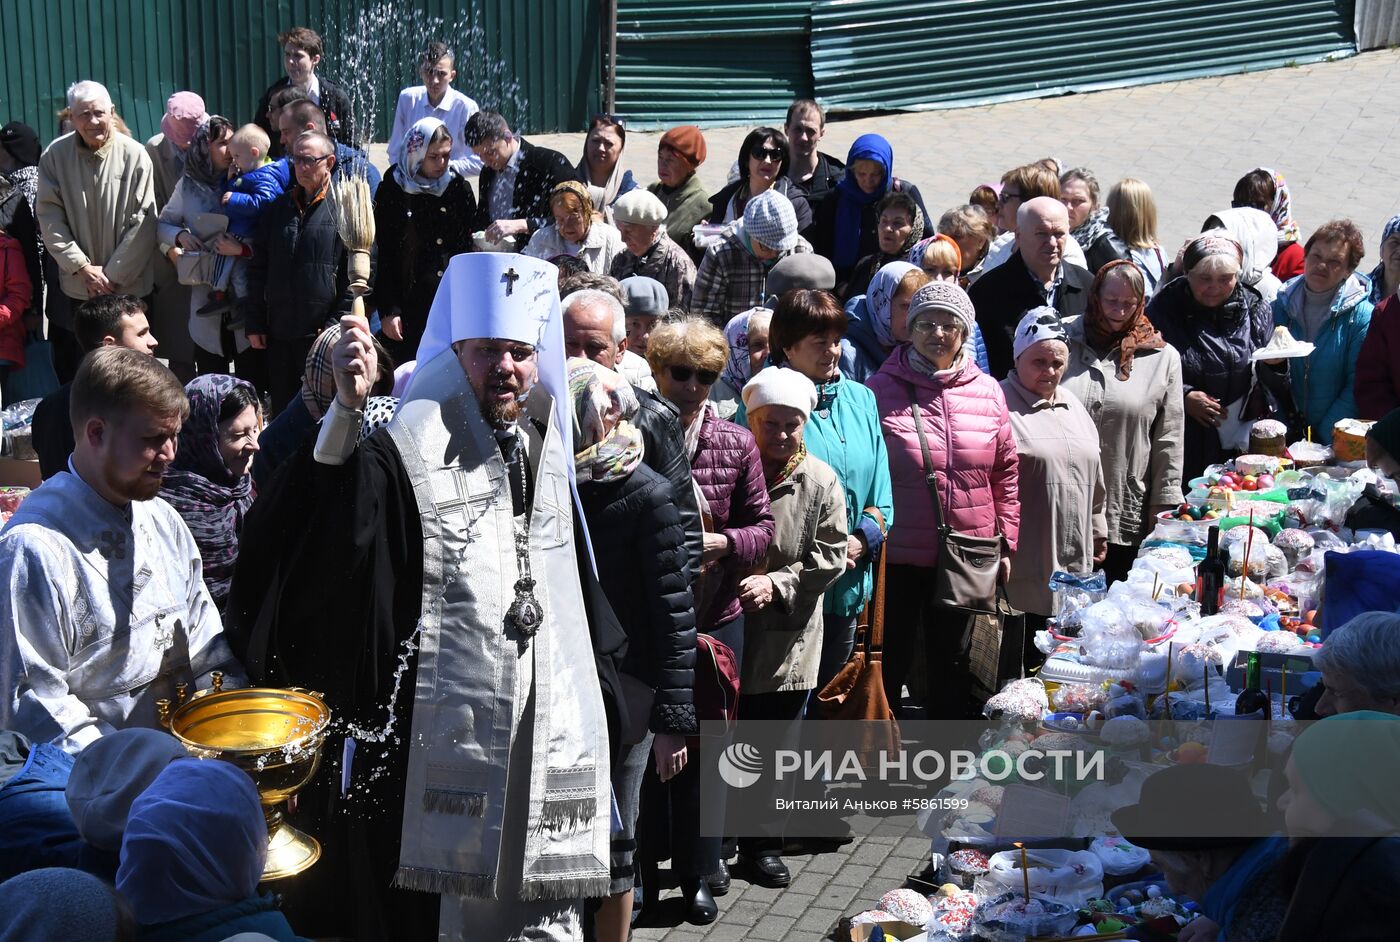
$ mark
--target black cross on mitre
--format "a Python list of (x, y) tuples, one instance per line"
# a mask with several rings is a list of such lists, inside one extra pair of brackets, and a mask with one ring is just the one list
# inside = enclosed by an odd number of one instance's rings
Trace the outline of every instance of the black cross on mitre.
[(506, 293), (508, 297), (513, 294), (514, 283), (520, 279), (521, 275), (512, 267), (503, 272), (500, 280), (506, 284)]

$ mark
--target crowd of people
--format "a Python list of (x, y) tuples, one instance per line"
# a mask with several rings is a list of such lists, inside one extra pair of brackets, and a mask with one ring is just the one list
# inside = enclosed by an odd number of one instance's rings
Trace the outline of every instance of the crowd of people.
[[(360, 147), (346, 92), (319, 73), (321, 37), (301, 26), (279, 36), (287, 67), (246, 124), (212, 113), (192, 90), (171, 95), (159, 134), (143, 145), (124, 130), (106, 87), (75, 82), (56, 140), (14, 121), (0, 129), (0, 389), (26, 372), (25, 344), (46, 327), (59, 383), (35, 408), (31, 428), (43, 478), (0, 533), (0, 821), (26, 820), (0, 837), (0, 938), (80, 938), (41, 901), (61, 894), (95, 939), (356, 938), (627, 938), (635, 913), (659, 898), (658, 862), (670, 859), (690, 923), (712, 922), (732, 877), (772, 888), (789, 885), (781, 832), (729, 840), (700, 833), (701, 777), (694, 761), (700, 720), (818, 723), (813, 701), (851, 659), (881, 554), (886, 554), (885, 692), (893, 709), (946, 720), (981, 716), (969, 664), (973, 620), (931, 598), (944, 530), (1000, 541), (1000, 582), (1031, 636), (1050, 614), (1055, 571), (1125, 574), (1159, 514), (1182, 503), (1184, 483), (1245, 447), (1251, 421), (1276, 416), (1296, 438), (1326, 443), (1340, 418), (1381, 419), (1400, 406), (1400, 217), (1375, 232), (1381, 263), (1363, 274), (1366, 237), (1346, 218), (1299, 227), (1282, 173), (1253, 168), (1182, 246), (1162, 246), (1151, 188), (1131, 177), (1104, 189), (1091, 170), (1039, 159), (972, 189), (966, 204), (930, 209), (879, 133), (859, 136), (843, 160), (819, 151), (826, 120), (816, 101), (794, 101), (782, 127), (757, 127), (742, 141), (728, 186), (710, 195), (695, 172), (711, 156), (698, 126), (676, 126), (661, 136), (651, 185), (620, 169), (628, 125), (616, 114), (594, 116), (579, 160), (529, 142), (454, 87), (454, 51), (434, 42), (420, 56), (422, 84), (399, 94), (383, 179)], [(251, 779), (228, 764), (183, 760), (157, 709), (179, 683), (205, 689), (216, 671), (224, 684), (319, 689), (341, 726), (295, 815), (326, 847), (319, 864), (279, 887), (284, 909), (258, 889), (267, 831)], [(363, 318), (336, 212), (338, 180), (368, 180), (377, 235)], [(1367, 708), (1400, 713), (1395, 680), (1370, 662)], [(1280, 327), (1314, 351), (1293, 360), (1258, 358)], [(1395, 668), (1396, 635), (1374, 640)]]

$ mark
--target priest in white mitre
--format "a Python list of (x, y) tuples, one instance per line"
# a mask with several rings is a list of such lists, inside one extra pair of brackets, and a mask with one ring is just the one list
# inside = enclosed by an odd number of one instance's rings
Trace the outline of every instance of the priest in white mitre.
[(367, 323), (346, 317), (333, 357), (336, 395), (312, 449), (292, 458), (248, 517), (230, 610), (236, 645), (257, 682), (309, 686), (323, 692), (348, 734), (327, 741), (328, 768), (305, 794), (295, 822), (323, 840), (326, 857), (287, 888), (289, 916), (300, 933), (370, 939), (581, 940), (582, 900), (608, 892), (610, 806), (608, 733), (581, 585), (572, 504), (573, 451), (556, 267), (519, 255), (473, 253), (451, 259), (430, 312), (413, 377), (393, 421), (362, 441), (362, 412), (378, 367)]

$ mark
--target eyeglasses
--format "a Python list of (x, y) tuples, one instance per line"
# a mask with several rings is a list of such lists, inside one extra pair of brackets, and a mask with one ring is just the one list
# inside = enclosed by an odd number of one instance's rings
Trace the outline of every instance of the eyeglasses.
[(718, 371), (702, 369), (696, 369), (688, 366), (674, 365), (669, 365), (667, 369), (670, 376), (676, 383), (685, 383), (690, 382), (693, 376), (701, 385), (712, 386), (717, 380), (719, 375)]
[(311, 169), (333, 156), (333, 154), (329, 154), (318, 157), (314, 157), (307, 155), (299, 155), (292, 158), (295, 165), (305, 169)]
[(1019, 200), (1023, 197), (1019, 192), (1015, 192), (1004, 190), (998, 195), (998, 204), (1005, 204), (1013, 200)]
[(942, 324), (924, 320), (917, 320), (910, 327), (911, 333), (920, 335), (935, 334), (950, 334), (957, 333), (961, 327), (955, 323)]
[(755, 159), (777, 162), (781, 162), (784, 156), (782, 149), (767, 147), (761, 147), (756, 149), (752, 152)]

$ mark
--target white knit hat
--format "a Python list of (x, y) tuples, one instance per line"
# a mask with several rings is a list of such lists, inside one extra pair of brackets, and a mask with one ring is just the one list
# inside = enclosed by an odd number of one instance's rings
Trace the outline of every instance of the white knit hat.
[(668, 217), (668, 212), (663, 202), (651, 192), (638, 187), (620, 196), (612, 205), (613, 218), (618, 222), (653, 227), (662, 225)]
[(743, 228), (751, 239), (781, 253), (790, 251), (797, 245), (798, 227), (795, 212), (789, 198), (771, 189), (750, 199), (745, 206), (743, 217)]
[(807, 376), (791, 368), (775, 366), (768, 366), (763, 369), (746, 384), (742, 391), (742, 399), (747, 412), (751, 414), (766, 406), (775, 405), (788, 406), (801, 412), (805, 421), (817, 404), (818, 398), (816, 387)]

